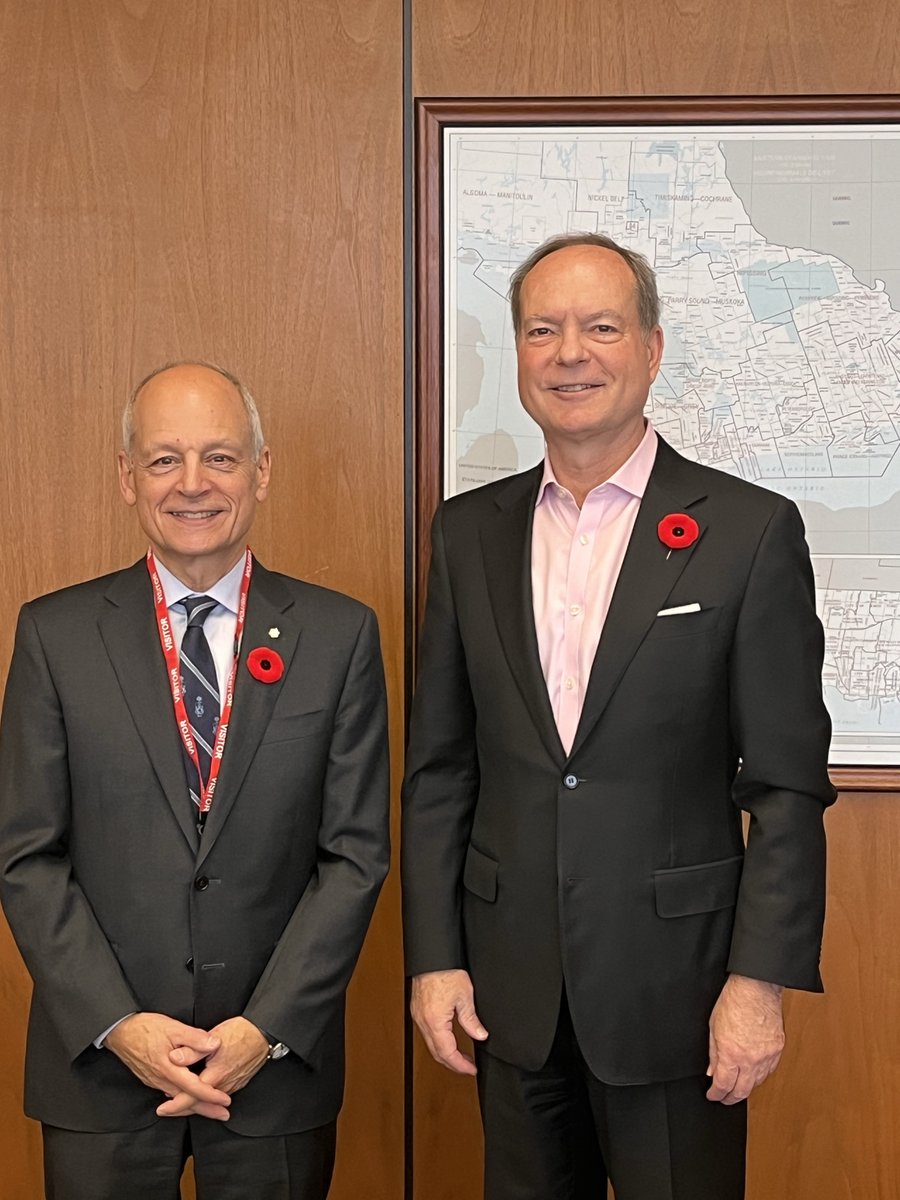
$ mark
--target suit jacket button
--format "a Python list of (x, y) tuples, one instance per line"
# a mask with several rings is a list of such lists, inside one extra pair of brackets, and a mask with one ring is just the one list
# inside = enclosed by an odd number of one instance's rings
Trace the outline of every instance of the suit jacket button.
[(579, 785), (579, 779), (573, 774), (568, 774), (563, 778), (563, 783), (566, 788), (572, 790), (576, 789)]
[(185, 962), (185, 967), (189, 972), (193, 972), (193, 963), (194, 961), (192, 957), (189, 957)]
[(209, 885), (209, 879), (205, 876), (200, 876), (195, 880), (194, 885), (195, 889), (199, 891), (205, 891)]

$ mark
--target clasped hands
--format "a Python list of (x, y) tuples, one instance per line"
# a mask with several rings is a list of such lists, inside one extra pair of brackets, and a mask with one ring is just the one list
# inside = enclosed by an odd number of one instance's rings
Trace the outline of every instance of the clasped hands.
[[(742, 1101), (777, 1068), (784, 1045), (782, 1010), (782, 988), (778, 985), (734, 974), (727, 979), (711, 1015), (709, 1025), (709, 1074), (711, 1081), (706, 1098), (729, 1105)], [(454, 969), (421, 974), (412, 979), (411, 1014), (425, 1040), (428, 1050), (436, 1061), (456, 1073), (474, 1075), (477, 1070), (472, 1059), (458, 1048), (454, 1028), (454, 1020), (472, 1038), (482, 1042), (489, 1036), (476, 1013), (473, 984), (466, 970)]]
[[(246, 1085), (267, 1060), (268, 1044), (260, 1030), (244, 1017), (230, 1018), (208, 1031), (191, 1026), (159, 1013), (138, 1012), (124, 1019), (110, 1032), (104, 1043), (148, 1088), (165, 1093), (168, 1098), (155, 1110), (160, 1117), (202, 1116), (216, 1120), (228, 1120), (232, 1094)], [(189, 1068), (204, 1060), (206, 1064), (198, 1074)]]

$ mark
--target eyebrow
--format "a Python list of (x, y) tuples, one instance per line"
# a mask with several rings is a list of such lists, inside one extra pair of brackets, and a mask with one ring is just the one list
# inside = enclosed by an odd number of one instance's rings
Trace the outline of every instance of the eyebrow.
[[(582, 318), (582, 323), (588, 323), (602, 319), (609, 319), (620, 322), (624, 322), (625, 318), (623, 314), (617, 310), (609, 309), (604, 309), (587, 315), (586, 317)], [(524, 322), (541, 322), (555, 324), (560, 323), (560, 318), (555, 316), (536, 314), (528, 314), (523, 319)]]
[[(185, 447), (173, 442), (161, 440), (140, 448), (136, 448), (136, 453), (143, 457), (150, 458), (161, 455), (183, 455)], [(247, 449), (240, 442), (229, 439), (223, 439), (209, 442), (199, 447), (199, 453), (203, 455), (221, 452), (239, 453)]]

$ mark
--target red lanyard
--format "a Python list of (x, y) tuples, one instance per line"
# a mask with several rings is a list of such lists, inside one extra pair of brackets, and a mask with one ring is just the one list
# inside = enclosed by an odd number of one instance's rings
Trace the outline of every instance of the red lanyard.
[(200, 813), (206, 815), (211, 807), (224, 750), (233, 705), (235, 677), (246, 614), (247, 600), (252, 570), (252, 554), (247, 548), (241, 586), (234, 642), (234, 659), (228, 680), (224, 702), (217, 727), (210, 767), (209, 781), (203, 786), (198, 754), (184, 702), (179, 661), (164, 592), (157, 570), (152, 550), (148, 550), (147, 565), (152, 582), (157, 623), (161, 646), (165, 658), (177, 725), (185, 750), (197, 768), (200, 791)]

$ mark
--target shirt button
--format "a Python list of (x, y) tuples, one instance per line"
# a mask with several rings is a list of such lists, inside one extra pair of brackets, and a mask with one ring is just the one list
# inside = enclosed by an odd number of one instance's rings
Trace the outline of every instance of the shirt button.
[(585, 534), (581, 534), (579, 538), (580, 543), (583, 545), (587, 545), (589, 542), (589, 536)]
[(575, 682), (573, 678), (569, 677), (565, 679), (565, 686), (566, 690), (571, 690), (575, 687)]
[(199, 876), (194, 882), (195, 891), (205, 891), (209, 885), (209, 879), (205, 876)]
[(564, 777), (563, 782), (565, 787), (570, 790), (573, 790), (577, 788), (579, 784), (578, 778), (573, 774), (569, 774)]
[(572, 616), (576, 616), (580, 614), (582, 610), (580, 605), (574, 604), (570, 606), (569, 612)]

